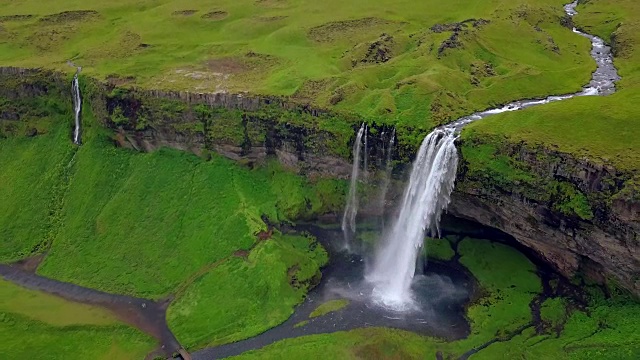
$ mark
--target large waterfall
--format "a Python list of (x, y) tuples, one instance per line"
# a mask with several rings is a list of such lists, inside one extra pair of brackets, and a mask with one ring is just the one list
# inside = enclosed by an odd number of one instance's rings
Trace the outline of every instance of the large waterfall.
[(375, 285), (374, 297), (385, 305), (400, 309), (411, 303), (410, 287), (415, 270), (415, 264), (427, 230), (437, 234), (441, 213), (449, 203), (455, 180), (458, 157), (454, 142), (456, 137), (454, 128), (441, 128), (432, 132), (423, 141), (413, 165), (408, 186), (404, 192), (399, 214), (393, 225), (385, 235), (380, 246), (376, 251), (374, 260), (366, 278)]
[[(405, 190), (399, 212), (391, 228), (383, 234), (382, 241), (377, 248), (365, 279), (374, 285), (373, 298), (383, 305), (397, 309), (404, 309), (412, 305), (411, 285), (415, 271), (415, 267), (427, 230), (439, 236), (438, 226), (442, 212), (447, 208), (454, 186), (458, 159), (454, 142), (460, 129), (469, 123), (497, 113), (521, 110), (529, 107), (568, 99), (579, 96), (607, 95), (615, 92), (615, 81), (620, 80), (614, 65), (610, 47), (606, 46), (601, 38), (582, 32), (574, 28), (573, 32), (592, 40), (592, 49), (591, 54), (597, 64), (597, 69), (592, 75), (591, 81), (580, 92), (558, 96), (552, 96), (542, 99), (527, 99), (512, 102), (501, 107), (481, 111), (459, 119), (444, 127), (436, 129), (424, 139), (413, 165), (408, 186)], [(575, 16), (578, 2), (575, 1), (564, 8), (568, 16)]]
[[(392, 132), (386, 149), (383, 148), (383, 152), (385, 155), (385, 170), (383, 176), (382, 182), (381, 182), (379, 198), (377, 206), (381, 209), (382, 219), (381, 219), (383, 229), (385, 225), (384, 218), (384, 211), (386, 200), (386, 198), (391, 180), (391, 175), (393, 168), (392, 162), (393, 150), (395, 142), (395, 127)], [(384, 131), (382, 136), (384, 139)]]
[[(352, 151), (353, 159), (352, 171), (351, 175), (349, 192), (347, 197), (347, 201), (342, 221), (341, 227), (344, 235), (345, 243), (345, 247), (350, 251), (352, 240), (356, 230), (356, 218), (358, 210), (358, 206), (357, 187), (360, 169), (362, 138), (366, 130), (365, 124), (363, 123), (358, 131)], [(366, 158), (366, 150), (365, 152), (365, 160)]]
[(81, 112), (82, 104), (78, 78), (81, 68), (78, 66), (72, 82), (72, 91), (73, 101), (75, 120), (75, 124), (73, 136), (73, 142), (79, 145), (81, 142), (80, 134), (81, 120)]

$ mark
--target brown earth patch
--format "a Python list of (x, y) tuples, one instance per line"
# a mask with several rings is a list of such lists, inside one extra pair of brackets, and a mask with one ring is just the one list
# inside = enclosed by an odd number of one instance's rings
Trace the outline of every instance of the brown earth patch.
[(59, 23), (63, 23), (83, 21), (87, 21), (99, 17), (100, 15), (97, 11), (93, 10), (79, 10), (75, 11), (66, 11), (55, 14), (48, 15), (43, 17), (39, 20), (40, 22), (54, 24)]
[(238, 250), (233, 253), (233, 256), (241, 258), (246, 260), (248, 257), (250, 252), (247, 250)]
[(383, 33), (375, 42), (360, 44), (354, 47), (351, 60), (351, 67), (355, 67), (359, 65), (382, 64), (392, 59), (394, 55), (394, 51), (395, 41), (393, 36)]
[(273, 229), (269, 229), (268, 231), (260, 231), (257, 235), (258, 240), (261, 241), (265, 241), (271, 238), (273, 234)]
[(135, 82), (135, 77), (133, 76), (128, 76), (124, 77), (116, 74), (111, 74), (106, 77), (106, 79), (107, 83), (111, 85), (118, 86), (124, 85), (130, 83)]
[(37, 268), (44, 258), (45, 254), (41, 254), (33, 256), (23, 259), (19, 260), (13, 264), (15, 265), (15, 266), (27, 272), (31, 273), (35, 273), (35, 272)]
[(199, 11), (197, 10), (177, 10), (172, 13), (173, 16), (190, 16)]
[(384, 19), (372, 17), (358, 19), (332, 22), (330, 22), (311, 28), (308, 32), (308, 36), (313, 40), (319, 42), (330, 42), (342, 37), (348, 36), (351, 33), (372, 28), (379, 26), (391, 25), (393, 22)]
[(313, 102), (312, 101), (316, 100), (319, 95), (327, 90), (331, 82), (329, 79), (322, 79), (320, 80), (306, 80), (295, 92), (292, 97), (299, 101)]
[(226, 57), (228, 58), (211, 59), (206, 62), (207, 68), (211, 71), (219, 73), (229, 74), (233, 74), (245, 72), (249, 69), (247, 65), (241, 58), (233, 57)]
[(256, 19), (254, 20), (261, 22), (273, 22), (283, 20), (289, 17), (287, 16), (273, 16), (269, 17), (259, 16), (254, 18)]
[(207, 13), (202, 16), (203, 19), (214, 21), (218, 21), (223, 19), (227, 17), (229, 15), (228, 12), (220, 10), (216, 10), (218, 11), (212, 11)]

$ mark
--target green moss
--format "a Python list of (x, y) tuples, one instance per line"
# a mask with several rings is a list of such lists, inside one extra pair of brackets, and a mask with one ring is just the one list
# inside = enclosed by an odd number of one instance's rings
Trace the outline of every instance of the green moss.
[(313, 318), (323, 316), (329, 313), (339, 311), (345, 307), (349, 304), (349, 300), (343, 299), (338, 299), (336, 300), (331, 300), (324, 303), (318, 306), (308, 317)]
[[(502, 136), (486, 136), (475, 130), (471, 130), (464, 133), (461, 148), (464, 164), (464, 181), (459, 184), (461, 188), (472, 188), (481, 187), (485, 192), (494, 189), (503, 192), (521, 194), (534, 201), (548, 204), (550, 208), (564, 215), (577, 217), (584, 220), (592, 220), (594, 216), (591, 203), (587, 196), (573, 184), (567, 181), (556, 180), (549, 175), (547, 168), (559, 159), (545, 153), (545, 149), (530, 150), (511, 143)], [(536, 162), (521, 160), (517, 158), (522, 150), (537, 154)], [(606, 196), (595, 194), (600, 197)]]
[(550, 298), (545, 300), (542, 304), (540, 309), (542, 321), (547, 323), (553, 327), (557, 326), (565, 321), (567, 316), (566, 301), (562, 298), (558, 297), (556, 298)]
[(293, 313), (293, 307), (299, 303), (310, 286), (319, 280), (319, 268), (327, 262), (327, 255), (323, 248), (308, 238), (277, 235), (273, 238), (257, 245), (248, 255), (246, 259), (239, 257), (230, 257), (200, 277), (170, 305), (167, 317), (169, 325), (182, 344), (191, 350), (209, 345), (218, 345), (235, 341), (257, 335), (285, 321)]
[(484, 292), (483, 296), (467, 308), (467, 316), (471, 325), (471, 335), (466, 339), (452, 344), (449, 351), (459, 356), (466, 350), (480, 345), (496, 337), (500, 338), (508, 336), (532, 321), (529, 304), (542, 289), (540, 279), (535, 273), (536, 268), (525, 256), (513, 248), (502, 244), (479, 239), (466, 238), (458, 244), (458, 251), (461, 256), (459, 262), (467, 268), (478, 281)]
[(446, 238), (427, 238), (425, 241), (425, 252), (428, 258), (444, 261), (448, 261), (452, 259), (456, 255), (455, 251), (452, 247), (450, 241)]

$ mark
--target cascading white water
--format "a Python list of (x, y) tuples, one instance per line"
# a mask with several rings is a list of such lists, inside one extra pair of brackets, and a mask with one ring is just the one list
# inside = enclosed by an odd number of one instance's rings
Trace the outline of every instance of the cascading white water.
[[(558, 96), (550, 96), (544, 99), (522, 100), (513, 102), (501, 107), (485, 110), (459, 119), (442, 128), (436, 129), (424, 139), (412, 168), (409, 184), (405, 191), (399, 214), (392, 227), (383, 235), (383, 241), (377, 250), (365, 279), (374, 285), (373, 297), (383, 305), (399, 309), (412, 307), (411, 284), (415, 271), (415, 266), (427, 229), (437, 233), (439, 221), (443, 210), (447, 208), (454, 185), (457, 167), (457, 153), (454, 143), (457, 132), (468, 123), (499, 113), (519, 110), (534, 106), (568, 99), (579, 96), (607, 95), (615, 92), (615, 82), (620, 79), (614, 66), (611, 50), (601, 38), (582, 32), (574, 28), (573, 32), (590, 39), (592, 43), (591, 54), (598, 66), (590, 83), (577, 93)], [(564, 6), (566, 14), (572, 16), (577, 14), (576, 10), (578, 0)]]
[(81, 110), (82, 106), (81, 97), (78, 76), (82, 68), (78, 67), (73, 79), (72, 84), (72, 90), (73, 102), (75, 117), (75, 125), (73, 137), (73, 142), (79, 145), (81, 142), (80, 134), (81, 120)]
[(436, 233), (442, 212), (450, 202), (450, 195), (454, 187), (458, 158), (454, 142), (456, 137), (454, 128), (439, 128), (430, 133), (423, 141), (413, 165), (408, 186), (405, 190), (399, 213), (392, 227), (386, 232), (380, 247), (376, 250), (374, 258), (366, 276), (366, 280), (374, 284), (373, 296), (375, 300), (386, 306), (401, 310), (411, 306), (411, 283), (415, 270), (415, 263), (424, 240), (426, 229)]
[[(393, 167), (391, 162), (393, 153), (393, 149), (395, 142), (395, 127), (391, 134), (389, 142), (386, 150), (385, 163), (385, 170), (383, 179), (381, 184), (381, 188), (379, 198), (378, 205), (383, 211), (385, 205), (386, 197), (390, 183), (391, 179), (391, 174)], [(382, 219), (382, 223), (383, 229), (385, 225), (384, 218), (384, 213)]]
[(363, 171), (365, 180), (366, 179), (368, 178), (368, 155), (369, 151), (368, 146), (368, 127), (369, 126), (365, 125), (364, 140), (364, 151), (363, 156), (364, 160)]
[(356, 218), (358, 210), (357, 184), (360, 171), (361, 152), (362, 138), (365, 131), (365, 124), (363, 123), (358, 131), (352, 151), (353, 157), (353, 161), (349, 192), (347, 197), (347, 201), (342, 221), (342, 226), (341, 226), (344, 236), (346, 250), (350, 250), (352, 238), (356, 230)]

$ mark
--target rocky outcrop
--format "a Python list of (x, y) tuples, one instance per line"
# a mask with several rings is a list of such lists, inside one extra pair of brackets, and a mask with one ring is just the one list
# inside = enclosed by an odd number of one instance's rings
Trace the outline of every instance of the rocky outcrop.
[[(533, 149), (521, 144), (510, 144), (508, 149), (501, 149), (528, 170), (536, 180), (534, 184), (512, 183), (500, 183), (489, 178), (484, 179), (468, 169), (466, 161), (462, 160), (456, 187), (449, 210), (453, 215), (473, 220), (501, 230), (513, 236), (521, 243), (534, 250), (561, 273), (570, 278), (579, 272), (591, 276), (595, 280), (621, 286), (640, 296), (640, 203), (633, 192), (627, 188), (633, 183), (632, 175), (618, 171), (613, 167), (594, 163), (565, 154), (538, 147)], [(560, 211), (557, 205), (559, 194), (549, 197), (543, 193), (547, 188), (541, 186), (555, 182), (571, 185), (586, 197), (592, 216), (580, 216), (576, 213)]]

